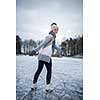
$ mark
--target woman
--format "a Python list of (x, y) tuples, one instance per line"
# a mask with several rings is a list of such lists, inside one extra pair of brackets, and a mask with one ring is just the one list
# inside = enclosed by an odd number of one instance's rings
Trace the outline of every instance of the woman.
[(51, 57), (52, 53), (52, 50), (55, 51), (52, 49), (56, 48), (54, 49), (61, 50), (58, 48), (57, 47), (55, 44), (55, 41), (56, 35), (58, 32), (58, 27), (56, 23), (52, 23), (51, 26), (51, 31), (50, 31), (48, 36), (46, 36), (45, 41), (36, 48), (33, 50), (32, 51), (33, 54), (37, 52), (38, 51), (39, 51), (38, 60), (38, 68), (34, 76), (33, 83), (33, 87), (32, 85), (33, 89), (36, 89), (37, 87), (37, 81), (40, 74), (43, 68), (44, 64), (45, 64), (47, 70), (46, 83), (46, 89), (45, 89), (47, 92), (52, 91), (53, 87), (52, 89), (50, 82), (51, 82), (52, 66), (52, 61)]

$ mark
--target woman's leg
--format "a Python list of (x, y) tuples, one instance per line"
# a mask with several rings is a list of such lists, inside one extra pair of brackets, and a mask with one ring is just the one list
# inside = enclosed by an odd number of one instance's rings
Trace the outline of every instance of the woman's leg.
[(38, 63), (38, 68), (34, 76), (33, 83), (34, 85), (36, 83), (41, 72), (43, 68), (44, 62), (39, 60)]
[(49, 63), (45, 62), (47, 63), (45, 63), (47, 71), (46, 82), (47, 85), (50, 84), (51, 80), (52, 68), (52, 62), (51, 58)]

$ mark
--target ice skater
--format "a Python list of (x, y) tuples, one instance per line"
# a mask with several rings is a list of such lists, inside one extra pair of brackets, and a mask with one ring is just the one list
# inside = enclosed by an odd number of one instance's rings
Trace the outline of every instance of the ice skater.
[(54, 49), (57, 49), (60, 53), (60, 48), (59, 48), (55, 45), (55, 41), (56, 35), (57, 34), (59, 29), (56, 23), (52, 23), (51, 26), (51, 30), (48, 35), (47, 35), (45, 39), (37, 48), (33, 49), (31, 53), (33, 54), (37, 52), (38, 51), (39, 51), (38, 60), (38, 67), (37, 71), (36, 71), (33, 79), (33, 83), (32, 87), (34, 90), (37, 89), (37, 81), (40, 74), (42, 70), (44, 65), (45, 65), (47, 70), (46, 81), (46, 86), (45, 90), (48, 92), (53, 90), (53, 88), (50, 83), (51, 83), (52, 71), (52, 61), (51, 56), (54, 52)]

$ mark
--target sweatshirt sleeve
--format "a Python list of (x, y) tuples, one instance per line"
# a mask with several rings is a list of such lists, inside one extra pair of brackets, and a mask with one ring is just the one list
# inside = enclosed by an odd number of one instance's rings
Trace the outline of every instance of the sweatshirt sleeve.
[(52, 36), (46, 36), (44, 41), (37, 47), (34, 49), (36, 52), (40, 50), (43, 46), (47, 45), (48, 43), (52, 38)]
[(55, 44), (55, 49), (59, 51), (61, 51), (61, 49), (56, 45)]

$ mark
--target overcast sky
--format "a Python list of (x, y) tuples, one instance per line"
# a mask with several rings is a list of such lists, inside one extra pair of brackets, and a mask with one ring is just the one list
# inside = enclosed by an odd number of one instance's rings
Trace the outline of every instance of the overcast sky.
[(59, 28), (59, 33), (57, 35), (57, 39), (60, 41), (65, 38), (74, 37), (76, 34), (77, 36), (83, 33), (83, 1), (81, 0), (16, 0), (16, 31), (19, 36), (23, 39), (28, 39), (33, 38), (31, 39), (37, 40), (44, 39), (44, 38), (48, 33), (50, 30), (50, 25), (52, 22), (56, 22), (58, 24)]

